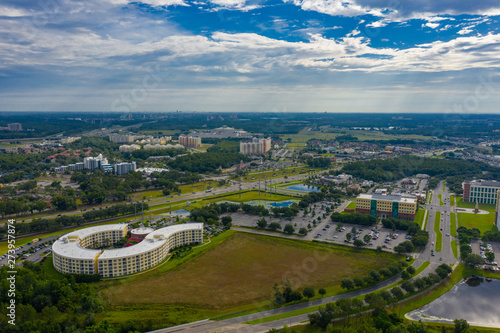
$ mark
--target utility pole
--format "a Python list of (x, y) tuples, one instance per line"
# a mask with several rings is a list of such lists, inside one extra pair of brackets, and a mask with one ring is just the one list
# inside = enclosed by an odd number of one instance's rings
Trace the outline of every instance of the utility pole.
[(241, 196), (242, 184), (242, 179), (240, 176), (239, 189), (239, 197), (241, 200)]
[(265, 175), (264, 179), (265, 178), (264, 190), (265, 194), (264, 196), (266, 197), (267, 193), (267, 179)]

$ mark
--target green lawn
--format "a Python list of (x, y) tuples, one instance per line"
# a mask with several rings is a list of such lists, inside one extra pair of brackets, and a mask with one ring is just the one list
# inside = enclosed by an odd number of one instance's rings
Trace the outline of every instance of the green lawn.
[(459, 213), (458, 213), (458, 222), (459, 226), (464, 226), (468, 228), (477, 228), (483, 233), (486, 231), (494, 230), (495, 227), (494, 222), (494, 213), (484, 214)]
[(414, 222), (418, 223), (421, 228), (422, 226), (422, 225), (426, 210), (422, 209), (419, 209), (416, 214), (414, 221)]
[(458, 245), (456, 240), (452, 240), (454, 241), (451, 241), (451, 246), (453, 253), (456, 259), (457, 258), (458, 260), (458, 248), (457, 244)]
[(427, 213), (427, 215), (425, 217), (424, 225), (422, 229), (423, 230), (427, 230), (427, 226), (429, 215), (429, 213)]
[(457, 236), (456, 215), (455, 213), (451, 213), (450, 218), (450, 234), (452, 237), (456, 237)]
[(345, 208), (350, 209), (355, 209), (356, 207), (356, 203), (357, 202), (353, 201), (351, 202), (350, 202), (348, 206)]
[(425, 270), (430, 264), (429, 260), (428, 262), (427, 260), (426, 262), (422, 263), (416, 270), (413, 276), (416, 276)]
[(436, 212), (434, 227), (434, 230), (436, 234), (435, 251), (442, 251), (442, 247), (443, 237), (442, 233), (440, 230), (440, 212)]
[(455, 197), (454, 195), (450, 195), (450, 205), (453, 206), (455, 205)]
[(442, 200), (442, 194), (438, 194), (439, 199), (440, 203), (439, 202), (440, 206), (442, 206), (444, 205), (444, 202)]
[[(495, 216), (495, 205), (491, 204), (480, 204), (478, 205), (480, 210), (484, 210), (489, 212), (489, 214), (458, 213), (458, 223), (459, 227), (462, 226), (469, 228), (477, 228), (483, 233), (486, 231), (495, 230), (494, 220)], [(456, 203), (458, 207), (475, 209), (476, 203), (468, 202), (463, 202), (462, 197), (456, 197)]]
[(447, 190), (446, 189), (446, 181), (443, 181), (443, 191)]

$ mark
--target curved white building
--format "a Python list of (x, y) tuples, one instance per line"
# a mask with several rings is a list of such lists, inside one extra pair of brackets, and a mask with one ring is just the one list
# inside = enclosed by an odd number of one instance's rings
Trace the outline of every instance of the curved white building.
[(52, 246), (53, 262), (55, 269), (62, 273), (91, 274), (99, 274), (103, 277), (116, 277), (136, 273), (153, 267), (161, 263), (166, 257), (171, 249), (184, 245), (203, 242), (203, 223), (188, 223), (175, 225), (159, 229), (148, 234), (145, 239), (136, 245), (124, 248), (100, 250), (90, 248), (115, 243), (127, 235), (127, 225), (121, 224), (104, 225), (77, 230), (59, 238)]

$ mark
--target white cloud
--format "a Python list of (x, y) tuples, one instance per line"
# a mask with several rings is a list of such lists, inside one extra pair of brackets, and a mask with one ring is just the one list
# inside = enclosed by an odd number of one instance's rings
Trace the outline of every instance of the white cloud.
[(356, 4), (356, 2), (351, 0), (350, 1), (334, 0), (282, 0), (285, 2), (291, 2), (297, 6), (300, 6), (302, 10), (309, 11), (314, 11), (334, 16), (346, 16), (351, 17), (369, 14), (376, 16), (382, 16), (380, 9), (374, 9)]
[(32, 13), (28, 11), (20, 8), (15, 8), (4, 6), (0, 6), (0, 18), (1, 16), (10, 17), (19, 17), (26, 16), (31, 14)]
[[(261, 7), (259, 5), (251, 4), (247, 4), (247, 0), (209, 0), (211, 3), (221, 7), (221, 9), (227, 9), (244, 11), (248, 11), (259, 8)], [(215, 8), (216, 11), (219, 8)]]
[(427, 22), (425, 25), (425, 26), (430, 28), (435, 29), (441, 25), (438, 23)]

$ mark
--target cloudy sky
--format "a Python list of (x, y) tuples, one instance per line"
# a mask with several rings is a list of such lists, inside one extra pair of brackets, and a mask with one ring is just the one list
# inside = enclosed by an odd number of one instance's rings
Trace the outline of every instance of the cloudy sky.
[(0, 4), (0, 110), (7, 111), (212, 111), (403, 112), (500, 113), (500, 0), (465, 1), (461, 0), (254, 0), (147, 0), (130, 2), (126, 0), (3, 0)]

